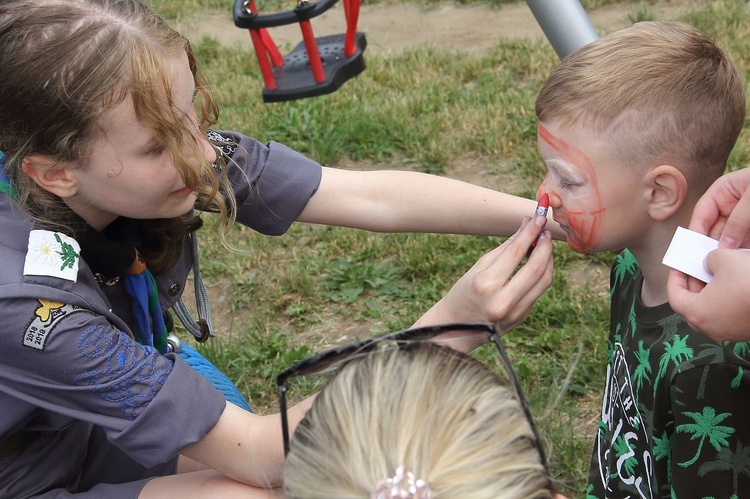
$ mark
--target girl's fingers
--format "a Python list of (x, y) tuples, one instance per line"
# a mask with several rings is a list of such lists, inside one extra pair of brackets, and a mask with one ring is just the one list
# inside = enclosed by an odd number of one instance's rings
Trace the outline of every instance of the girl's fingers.
[(495, 305), (490, 308), (496, 311), (498, 319), (504, 327), (509, 328), (515, 326), (526, 318), (531, 311), (536, 301), (550, 286), (554, 270), (552, 255), (552, 245), (550, 232), (545, 232), (537, 239), (537, 247), (525, 265), (521, 266), (511, 278), (509, 274), (505, 274), (502, 286), (492, 299)]

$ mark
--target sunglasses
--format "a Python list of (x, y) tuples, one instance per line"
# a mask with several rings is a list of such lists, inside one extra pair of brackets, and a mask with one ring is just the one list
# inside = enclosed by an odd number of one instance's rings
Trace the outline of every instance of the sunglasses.
[(284, 455), (288, 455), (290, 442), (287, 412), (287, 404), (286, 395), (289, 388), (288, 383), (291, 378), (319, 374), (338, 368), (347, 362), (389, 343), (400, 346), (416, 342), (431, 340), (448, 333), (461, 333), (451, 336), (464, 338), (468, 334), (486, 334), (489, 340), (495, 345), (514, 390), (523, 410), (534, 437), (536, 447), (545, 470), (548, 470), (545, 453), (542, 447), (540, 438), (525, 396), (504, 347), (497, 330), (494, 325), (481, 323), (458, 323), (418, 328), (375, 336), (366, 340), (326, 351), (300, 362), (279, 374), (276, 378), (283, 437)]

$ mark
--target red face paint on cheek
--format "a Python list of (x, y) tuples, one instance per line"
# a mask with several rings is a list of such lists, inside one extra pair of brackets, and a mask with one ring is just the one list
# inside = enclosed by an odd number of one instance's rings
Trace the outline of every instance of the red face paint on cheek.
[[(579, 189), (587, 188), (588, 193), (574, 197), (561, 188), (557, 196), (560, 201), (560, 207), (555, 208), (556, 220), (560, 214), (559, 222), (567, 227), (567, 242), (571, 249), (578, 252), (589, 252), (595, 249), (602, 238), (601, 228), (603, 215), (605, 208), (602, 202), (593, 164), (581, 150), (567, 143), (564, 139), (555, 136), (545, 127), (540, 123), (538, 127), (538, 138), (559, 155), (562, 159), (580, 169), (587, 179), (587, 185), (575, 187)], [(544, 181), (548, 180), (549, 173)]]
[(566, 212), (569, 231), (568, 234), (568, 243), (571, 249), (577, 252), (590, 252), (595, 249), (598, 243), (601, 239), (601, 227), (602, 221), (601, 212), (596, 213)]

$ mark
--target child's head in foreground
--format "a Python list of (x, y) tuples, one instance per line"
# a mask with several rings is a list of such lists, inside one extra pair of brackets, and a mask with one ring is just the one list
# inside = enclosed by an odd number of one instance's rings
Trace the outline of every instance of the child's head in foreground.
[[(403, 475), (405, 486), (409, 472), (422, 492), (429, 490), (432, 497), (501, 498), (553, 498), (552, 482), (542, 463), (532, 431), (514, 391), (486, 366), (471, 357), (432, 342), (422, 342), (401, 348), (390, 348), (365, 355), (344, 365), (317, 398), (313, 406), (294, 433), (284, 472), (285, 492), (289, 498), (394, 497), (386, 493), (380, 496), (376, 493), (389, 487), (387, 480), (396, 481)], [(420, 494), (408, 497), (429, 497)]]
[(629, 246), (642, 239), (650, 224), (672, 219), (682, 222), (700, 195), (725, 170), (727, 159), (743, 126), (745, 110), (745, 96), (740, 74), (724, 52), (702, 33), (688, 24), (676, 22), (642, 22), (608, 35), (567, 56), (550, 75), (536, 101), (539, 149), (548, 167), (548, 173), (537, 194), (548, 193), (555, 218), (567, 233), (569, 247), (580, 252), (612, 251)]

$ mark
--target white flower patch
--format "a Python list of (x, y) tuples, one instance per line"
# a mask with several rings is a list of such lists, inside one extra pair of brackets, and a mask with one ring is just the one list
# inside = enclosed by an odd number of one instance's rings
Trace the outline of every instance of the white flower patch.
[(28, 249), (24, 267), (24, 275), (33, 275), (57, 277), (75, 282), (77, 278), (80, 255), (80, 247), (76, 240), (61, 233), (43, 230), (32, 230), (29, 235)]

